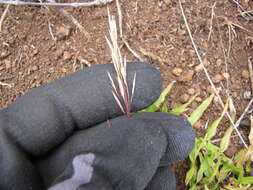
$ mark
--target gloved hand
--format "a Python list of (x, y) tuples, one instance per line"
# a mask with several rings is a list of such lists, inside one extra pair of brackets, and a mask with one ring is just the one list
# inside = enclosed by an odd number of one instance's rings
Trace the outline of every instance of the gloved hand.
[[(189, 123), (180, 117), (164, 113), (145, 113), (133, 114), (130, 118), (123, 116), (112, 95), (110, 83), (107, 75), (107, 71), (114, 75), (114, 70), (112, 64), (105, 64), (88, 68), (70, 75), (47, 85), (36, 88), (20, 98), (7, 108), (0, 111), (0, 190), (145, 190), (170, 190), (175, 189), (175, 178), (173, 172), (166, 166), (175, 161), (185, 159), (193, 147), (194, 143), (194, 133)], [(162, 86), (162, 80), (159, 72), (149, 64), (141, 63), (128, 63), (128, 83), (131, 87), (134, 74), (136, 71), (136, 86), (132, 106), (132, 111), (136, 111), (147, 107), (159, 97)]]

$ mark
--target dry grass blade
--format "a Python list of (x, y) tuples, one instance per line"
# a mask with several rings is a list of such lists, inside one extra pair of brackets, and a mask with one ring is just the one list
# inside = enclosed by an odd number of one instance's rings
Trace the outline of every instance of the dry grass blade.
[(6, 83), (0, 81), (0, 86), (5, 86), (12, 87), (10, 84)]
[(124, 41), (124, 42), (126, 46), (133, 55), (139, 60), (143, 62), (143, 59), (132, 49), (127, 41)]
[(3, 24), (8, 12), (10, 5), (7, 5), (7, 6), (4, 11), (0, 19), (0, 32), (2, 32), (2, 28)]
[(31, 2), (27, 1), (11, 0), (1, 0), (0, 3), (4, 4), (8, 4), (19, 5), (19, 6), (24, 5), (44, 6), (65, 7), (85, 7), (90, 6), (101, 5), (109, 3), (113, 1), (114, 0), (97, 0), (86, 2), (79, 2), (67, 3), (45, 2)]
[[(90, 37), (89, 33), (85, 30), (83, 26), (78, 22), (78, 20), (73, 17), (69, 12), (62, 8), (59, 9), (59, 10), (61, 14), (65, 17), (77, 27), (86, 37)], [(56, 3), (56, 1), (54, 0), (47, 0), (52, 3)], [(53, 36), (51, 31), (49, 29), (51, 36)], [(52, 37), (54, 40), (55, 41), (54, 37)]]
[(250, 77), (251, 85), (251, 90), (253, 96), (253, 69), (252, 60), (251, 62), (252, 57), (249, 57), (248, 60), (248, 64)]
[(120, 5), (119, 0), (116, 0), (116, 4), (118, 12), (119, 20), (119, 24), (120, 36), (122, 39), (123, 34), (122, 29), (122, 14)]
[[(214, 90), (215, 93), (218, 98), (218, 100), (223, 108), (225, 106), (211, 78), (203, 62), (202, 57), (201, 57), (197, 47), (193, 38), (192, 33), (190, 28), (186, 17), (185, 14), (182, 4), (181, 0), (178, 0), (181, 11), (186, 27), (191, 41), (194, 48), (196, 54), (202, 67), (209, 82)], [(226, 115), (240, 139), (246, 148), (248, 149), (248, 145), (246, 143), (241, 134), (234, 123), (229, 113), (227, 112), (226, 111)]]
[(208, 37), (208, 40), (206, 41), (210, 41), (211, 36), (213, 29), (213, 23), (214, 15), (215, 15), (214, 11), (216, 4), (216, 2), (215, 2), (212, 7), (212, 12), (211, 16), (210, 25)]
[(111, 53), (113, 65), (116, 72), (116, 79), (118, 84), (116, 85), (112, 77), (108, 71), (108, 76), (110, 80), (112, 88), (112, 92), (115, 99), (118, 105), (124, 114), (126, 114), (129, 118), (131, 115), (130, 116), (131, 108), (131, 101), (133, 97), (134, 90), (136, 81), (136, 75), (134, 76), (132, 93), (130, 98), (127, 81), (126, 60), (125, 58), (123, 61), (118, 43), (117, 27), (115, 17), (110, 15), (109, 9), (108, 8), (109, 29), (110, 41), (106, 36), (106, 40), (109, 46)]
[(251, 98), (250, 102), (248, 104), (244, 110), (244, 111), (241, 115), (239, 119), (237, 121), (235, 125), (236, 128), (239, 126), (242, 120), (248, 112), (253, 102), (253, 98)]
[(253, 117), (251, 114), (250, 119), (251, 124), (250, 127), (251, 125), (250, 133), (248, 137), (251, 145), (253, 146)]
[(241, 6), (243, 5), (239, 5), (241, 4), (236, 0), (233, 0), (231, 1), (237, 5), (238, 12), (239, 11), (242, 16), (243, 17), (247, 20), (253, 20), (253, 16), (252, 11), (247, 11)]

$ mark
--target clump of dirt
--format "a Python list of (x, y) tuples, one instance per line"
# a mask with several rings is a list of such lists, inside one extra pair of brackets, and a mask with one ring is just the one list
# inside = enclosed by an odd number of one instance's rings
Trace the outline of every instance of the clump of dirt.
[[(84, 32), (62, 15), (58, 8), (51, 8), (28, 6), (11, 6), (3, 26), (3, 30), (0, 36), (0, 81), (10, 85), (4, 86), (0, 84), (0, 107), (3, 108), (31, 89), (50, 82), (78, 70), (92, 65), (110, 62), (110, 52), (105, 40), (108, 30), (107, 6), (103, 6), (79, 8), (65, 8), (83, 27)], [(135, 52), (140, 55), (141, 59), (154, 65), (161, 71), (165, 85), (174, 80), (177, 81), (167, 101), (172, 108), (186, 101), (197, 92), (201, 93), (186, 114), (188, 114), (201, 102), (213, 92), (193, 49), (178, 5), (178, 0), (146, 0), (140, 1), (130, 0), (122, 2), (123, 26), (123, 32), (124, 38)], [(200, 53), (204, 60), (209, 73), (224, 100), (228, 94), (232, 96), (235, 104), (238, 115), (240, 115), (249, 101), (244, 93), (251, 93), (249, 97), (253, 95), (250, 86), (250, 79), (248, 71), (248, 58), (253, 55), (253, 21), (243, 16), (236, 4), (231, 1), (217, 1), (213, 0), (193, 1), (182, 1), (187, 18)], [(222, 108), (215, 102), (195, 128), (198, 136), (203, 136), (206, 130), (204, 126), (207, 120), (212, 121), (220, 114)], [(176, 166), (179, 189), (186, 189), (183, 182), (188, 164), (184, 162)], [(122, 54), (126, 56), (128, 61), (139, 61), (122, 42)], [(245, 10), (253, 10), (253, 1), (240, 1)], [(113, 3), (108, 5), (113, 15), (117, 15), (116, 5)], [(236, 136), (231, 142), (237, 145), (237, 150), (241, 147), (241, 143)], [(226, 128), (225, 121), (216, 138), (220, 138)], [(0, 15), (4, 10), (4, 6), (0, 4)], [(246, 139), (247, 131), (240, 128)]]

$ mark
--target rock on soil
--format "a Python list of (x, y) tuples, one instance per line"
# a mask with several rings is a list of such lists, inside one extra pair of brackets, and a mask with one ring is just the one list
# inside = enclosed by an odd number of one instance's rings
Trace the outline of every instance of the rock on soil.
[(172, 71), (172, 73), (176, 76), (180, 76), (183, 70), (180, 68), (174, 68)]
[(180, 96), (180, 102), (182, 103), (186, 103), (189, 99), (189, 95), (188, 94), (184, 94)]
[(247, 70), (243, 70), (242, 73), (242, 77), (247, 80), (249, 79), (249, 72)]
[(220, 83), (223, 79), (222, 75), (218, 74), (213, 77), (213, 82), (216, 83)]
[(195, 89), (193, 88), (188, 89), (187, 91), (190, 95), (194, 95), (195, 91)]
[(198, 65), (194, 67), (196, 68), (194, 68), (195, 72), (199, 72), (203, 70), (203, 68), (201, 64)]
[(59, 40), (63, 40), (70, 36), (72, 28), (71, 30), (71, 27), (67, 26), (63, 27), (64, 26), (59, 26), (61, 27), (57, 28), (57, 30), (55, 34), (58, 41)]
[(184, 82), (191, 81), (193, 77), (194, 73), (194, 71), (190, 70), (185, 72), (184, 72), (180, 75), (178, 79), (180, 82)]

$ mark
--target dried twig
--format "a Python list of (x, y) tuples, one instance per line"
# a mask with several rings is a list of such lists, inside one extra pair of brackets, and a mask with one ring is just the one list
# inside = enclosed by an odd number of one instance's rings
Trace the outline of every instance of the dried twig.
[(122, 39), (123, 34), (122, 29), (122, 13), (120, 5), (119, 0), (116, 0), (116, 4), (118, 12), (119, 20), (119, 26), (120, 36)]
[(251, 85), (251, 91), (252, 93), (251, 94), (253, 95), (253, 69), (252, 60), (251, 62), (252, 57), (249, 57), (248, 60), (248, 64), (250, 77)]
[(87, 37), (91, 36), (90, 35), (78, 21), (78, 20), (73, 17), (69, 12), (62, 8), (62, 9), (59, 10), (68, 20), (75, 24), (80, 31)]
[[(78, 20), (73, 17), (69, 12), (62, 8), (59, 9), (59, 10), (61, 14), (65, 17), (71, 22), (75, 25), (76, 25), (79, 30), (87, 37), (91, 36), (90, 35), (78, 21)], [(47, 0), (50, 1), (52, 3), (56, 3), (55, 0)], [(50, 33), (52, 36), (51, 32)]]
[(253, 15), (252, 11), (246, 11), (240, 4), (237, 0), (233, 0), (231, 1), (237, 5), (238, 12), (239, 11), (242, 16), (243, 17), (247, 20), (253, 20)]
[(131, 109), (131, 104), (135, 88), (136, 74), (135, 75), (133, 81), (132, 91), (131, 95), (130, 95), (127, 82), (126, 59), (123, 60), (121, 55), (119, 45), (118, 47), (117, 27), (115, 17), (110, 15), (109, 11), (108, 9), (109, 27), (110, 41), (106, 36), (106, 40), (109, 46), (111, 52), (112, 60), (116, 73), (117, 85), (115, 83), (110, 73), (108, 71), (108, 75), (111, 83), (112, 89), (112, 93), (118, 105), (124, 114), (125, 114), (129, 117), (130, 117)]
[(6, 83), (0, 81), (0, 86), (5, 86), (12, 87), (10, 84)]
[(143, 59), (131, 48), (127, 41), (124, 41), (124, 43), (131, 53), (139, 60), (143, 62)]
[[(223, 108), (224, 106), (224, 104), (210, 76), (203, 62), (202, 58), (199, 53), (198, 49), (195, 43), (188, 23), (185, 15), (184, 10), (182, 6), (181, 0), (178, 0), (182, 15), (188, 32), (190, 38), (196, 54), (198, 58), (208, 80), (215, 92), (216, 96), (217, 96), (219, 101), (222, 106)], [(248, 149), (248, 145), (247, 145), (239, 131), (235, 125), (229, 113), (227, 112), (226, 111), (226, 115), (233, 126), (233, 127), (237, 133), (242, 142), (247, 149)]]
[(93, 6), (106, 4), (111, 2), (114, 0), (96, 0), (88, 2), (83, 2), (65, 3), (47, 2), (33, 2), (14, 0), (1, 0), (0, 3), (5, 4), (21, 5), (26, 5), (43, 6), (47, 6), (64, 7), (76, 7)]
[(215, 2), (212, 7), (212, 11), (210, 23), (209, 33), (208, 38), (208, 42), (210, 40), (213, 29), (213, 21), (215, 13), (214, 11), (216, 4), (216, 2)]
[(0, 19), (0, 32), (2, 32), (2, 29), (3, 23), (7, 15), (10, 5), (7, 5), (7, 6), (4, 11)]
[(253, 102), (253, 98), (251, 98), (250, 102), (248, 104), (244, 110), (244, 111), (241, 115), (239, 119), (237, 120), (235, 124), (236, 128), (239, 126), (242, 120), (248, 112), (248, 111), (251, 106)]
[[(48, 11), (49, 13), (49, 8), (46, 6), (43, 6), (46, 10), (45, 14), (46, 12), (46, 17), (47, 19), (49, 32), (54, 42), (56, 43), (56, 39), (53, 33), (52, 29), (52, 25), (49, 18)], [(42, 0), (38, 0), (41, 2), (42, 4)]]
[[(224, 43), (222, 38), (221, 31), (218, 19), (215, 17), (217, 22), (219, 37), (220, 39), (220, 43), (222, 48), (225, 64), (225, 68), (227, 74), (228, 72), (228, 60), (227, 51), (226, 51)], [(229, 87), (229, 82), (227, 78), (226, 79), (226, 83), (227, 81), (226, 86), (227, 84), (226, 88), (227, 87), (226, 91), (228, 91)]]

